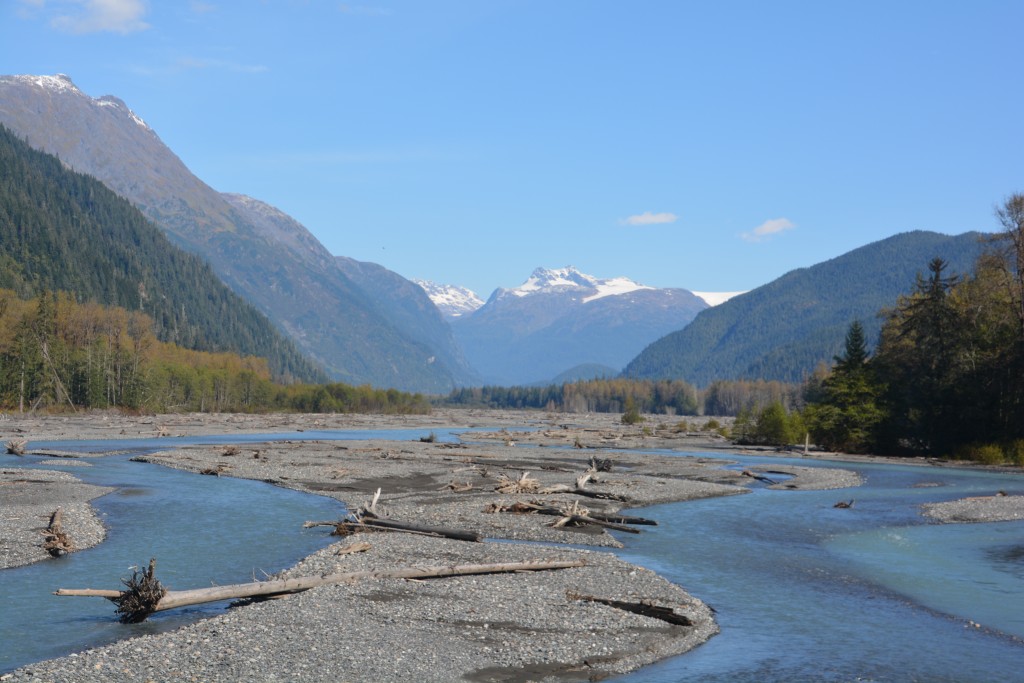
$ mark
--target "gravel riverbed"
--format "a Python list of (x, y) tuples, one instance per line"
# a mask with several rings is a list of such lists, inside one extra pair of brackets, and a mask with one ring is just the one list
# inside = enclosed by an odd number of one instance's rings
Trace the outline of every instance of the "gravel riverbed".
[[(137, 638), (25, 667), (0, 677), (2, 681), (399, 681), (586, 681), (624, 672), (695, 647), (718, 632), (710, 609), (682, 588), (597, 548), (620, 546), (616, 537), (597, 527), (552, 527), (554, 517), (493, 511), (523, 501), (607, 513), (659, 503), (744, 493), (763, 476), (780, 480), (766, 485), (787, 490), (841, 488), (859, 485), (859, 477), (848, 469), (781, 466), (745, 471), (724, 468), (730, 454), (693, 458), (636, 453), (633, 448), (695, 449), (722, 447), (714, 438), (660, 429), (653, 435), (600, 416), (586, 424), (582, 416), (455, 411), (451, 414), (405, 418), (374, 416), (172, 416), (133, 418), (110, 415), (20, 426), (36, 439), (105, 438), (211, 433), (302, 432), (323, 429), (491, 426), (505, 429), (468, 435), (466, 443), (359, 441), (304, 441), (177, 448), (141, 458), (161, 465), (213, 475), (243, 477), (337, 498), (353, 508), (367, 503), (380, 488), (379, 512), (391, 519), (474, 532), (489, 540), (475, 543), (400, 533), (363, 533), (345, 537), (281, 574), (290, 577), (393, 568), (583, 558), (585, 566), (551, 571), (420, 580), (382, 579), (319, 587), (281, 599), (252, 603), (170, 633)], [(56, 504), (65, 507), (66, 526), (80, 548), (102, 539), (102, 528), (90, 528), (87, 500), (107, 491), (79, 483), (72, 475), (44, 471), (56, 489), (20, 486), (37, 507), (20, 504), (16, 519), (5, 513), (4, 539), (16, 564), (41, 558), (36, 536)], [(688, 619), (690, 625), (676, 625), (606, 604), (615, 602), (658, 605)], [(572, 492), (577, 478), (590, 467), (592, 459), (609, 470), (593, 473), (584, 488), (608, 497), (582, 497)], [(0, 484), (13, 489), (18, 480), (45, 479), (37, 470), (11, 470)], [(525, 477), (529, 491), (497, 490)], [(365, 552), (345, 553), (345, 548), (358, 541), (370, 544)], [(541, 493), (558, 485), (569, 491)]]

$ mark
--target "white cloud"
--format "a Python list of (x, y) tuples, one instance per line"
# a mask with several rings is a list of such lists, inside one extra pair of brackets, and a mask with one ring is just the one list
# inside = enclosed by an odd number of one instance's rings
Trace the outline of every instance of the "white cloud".
[(653, 213), (648, 211), (641, 214), (629, 216), (629, 217), (620, 221), (623, 225), (636, 226), (641, 226), (659, 224), (667, 224), (676, 222), (678, 219), (678, 215), (669, 212)]
[(769, 219), (752, 230), (741, 234), (741, 236), (745, 241), (754, 242), (759, 242), (764, 241), (778, 234), (795, 228), (797, 226), (786, 218)]
[(148, 9), (144, 0), (71, 0), (62, 4), (71, 12), (58, 14), (51, 22), (52, 27), (65, 32), (79, 34), (102, 32), (110, 32), (126, 34), (147, 29), (149, 25), (142, 19)]

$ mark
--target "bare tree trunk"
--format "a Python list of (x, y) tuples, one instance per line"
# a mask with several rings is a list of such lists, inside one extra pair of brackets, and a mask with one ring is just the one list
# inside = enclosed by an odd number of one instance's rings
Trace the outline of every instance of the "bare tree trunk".
[[(533, 561), (499, 564), (477, 564), (398, 569), (393, 570), (352, 572), (329, 575), (247, 583), (181, 591), (166, 591), (148, 613), (225, 600), (252, 597), (263, 597), (303, 591), (317, 586), (356, 582), (369, 579), (403, 578), (410, 579), (437, 578), (454, 576), (562, 569), (585, 566), (585, 562), (581, 560), (567, 561)], [(53, 595), (68, 596), (102, 597), (113, 600), (120, 599), (122, 591), (94, 589), (58, 589)]]

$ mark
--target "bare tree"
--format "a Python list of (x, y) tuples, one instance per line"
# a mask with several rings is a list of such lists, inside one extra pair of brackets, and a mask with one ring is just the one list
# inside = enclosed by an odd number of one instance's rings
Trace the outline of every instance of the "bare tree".
[(1004, 231), (997, 234), (991, 239), (1002, 258), (1002, 265), (1010, 295), (1019, 324), (1020, 340), (1024, 343), (1024, 194), (1016, 193), (1007, 198), (1001, 206), (996, 208), (995, 213)]

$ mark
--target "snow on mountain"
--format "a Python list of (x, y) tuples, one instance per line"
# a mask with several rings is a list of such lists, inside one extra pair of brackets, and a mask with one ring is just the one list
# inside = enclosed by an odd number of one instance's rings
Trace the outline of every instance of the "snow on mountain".
[(609, 296), (616, 296), (630, 293), (641, 290), (652, 290), (655, 288), (649, 286), (641, 285), (625, 277), (614, 278), (596, 281), (597, 293), (584, 298), (582, 302), (586, 303)]
[(560, 269), (536, 268), (524, 284), (512, 289), (498, 289), (494, 296), (507, 296), (524, 297), (532, 295), (556, 292), (562, 293), (577, 290), (586, 295), (581, 301), (585, 303), (606, 297), (626, 294), (640, 290), (654, 288), (639, 284), (625, 277), (602, 279), (582, 273), (571, 265)]
[(582, 273), (571, 266), (559, 269), (537, 268), (520, 287), (495, 290), (487, 302), (472, 314), (450, 320), (455, 335), (470, 362), (488, 383), (503, 385), (528, 384), (551, 379), (572, 368), (591, 364), (614, 369), (622, 367), (653, 341), (672, 331), (685, 327), (708, 303), (684, 289), (660, 289), (639, 284), (625, 277), (603, 279)]
[(693, 291), (693, 294), (704, 300), (709, 306), (714, 307), (736, 296), (746, 293), (746, 291), (724, 292), (703, 292)]
[(53, 76), (47, 75), (22, 75), (0, 76), (0, 82), (17, 83), (34, 86), (54, 95), (61, 95), (68, 94), (81, 97), (98, 106), (123, 110), (136, 124), (147, 130), (151, 130), (144, 120), (136, 114), (120, 99), (111, 95), (103, 96), (99, 98), (92, 98), (79, 90), (70, 77), (65, 74), (59, 73)]
[(424, 290), (446, 319), (454, 319), (472, 312), (483, 306), (484, 302), (476, 293), (466, 288), (454, 285), (444, 285), (425, 280), (412, 280)]

